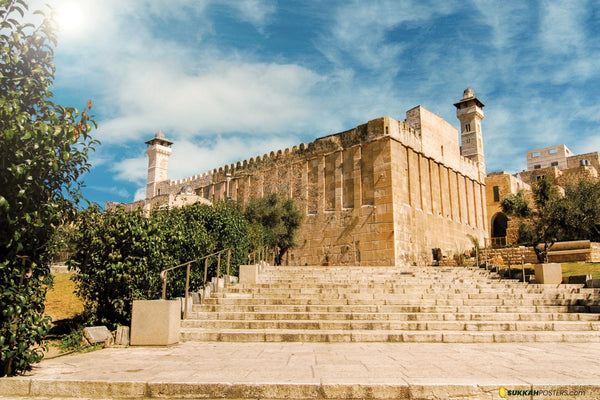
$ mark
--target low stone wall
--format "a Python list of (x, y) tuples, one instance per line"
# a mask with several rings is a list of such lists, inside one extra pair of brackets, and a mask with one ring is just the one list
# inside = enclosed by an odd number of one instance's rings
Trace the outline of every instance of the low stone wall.
[(503, 265), (520, 265), (522, 261), (522, 255), (525, 255), (524, 263), (534, 264), (538, 262), (537, 257), (532, 247), (527, 247), (519, 246), (521, 247), (490, 249), (491, 248), (482, 249), (481, 254), (481, 262), (483, 263), (487, 260), (489, 264), (494, 265), (498, 264)]
[(600, 262), (600, 243), (591, 242), (591, 248), (590, 261), (593, 262)]
[[(595, 243), (588, 241), (574, 241), (572, 242), (557, 242), (552, 246), (548, 255), (548, 262), (554, 263), (577, 262), (600, 262), (600, 243)], [(532, 247), (521, 247), (509, 248), (487, 249), (482, 249), (482, 261), (488, 260), (492, 264), (500, 262), (504, 265), (513, 265), (521, 263), (521, 256), (525, 255), (525, 263), (529, 263), (533, 264), (538, 263), (537, 257)]]

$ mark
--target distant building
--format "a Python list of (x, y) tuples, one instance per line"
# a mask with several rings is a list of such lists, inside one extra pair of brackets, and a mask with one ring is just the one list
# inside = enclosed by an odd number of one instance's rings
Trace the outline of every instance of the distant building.
[(598, 152), (587, 153), (578, 155), (574, 155), (564, 144), (560, 145), (547, 147), (526, 152), (527, 162), (527, 169), (518, 174), (522, 180), (530, 185), (542, 177), (546, 177), (559, 186), (564, 187), (570, 183), (575, 183), (585, 177), (597, 178), (600, 170), (600, 156)]
[(527, 170), (513, 175), (506, 172), (494, 172), (487, 175), (486, 180), (487, 210), (490, 242), (492, 246), (501, 246), (514, 243), (518, 240), (518, 228), (521, 221), (505, 215), (500, 208), (501, 199), (509, 194), (516, 194), (519, 190), (531, 191), (531, 187), (535, 182), (543, 177), (549, 178), (552, 183), (564, 188), (569, 184), (573, 184), (582, 179), (597, 179), (600, 168), (600, 156), (598, 152), (594, 152), (576, 155), (569, 150), (565, 144), (532, 150), (526, 152)]

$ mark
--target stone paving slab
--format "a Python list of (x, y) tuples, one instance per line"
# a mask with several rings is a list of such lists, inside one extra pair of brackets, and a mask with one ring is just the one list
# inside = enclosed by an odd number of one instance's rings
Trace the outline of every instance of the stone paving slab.
[[(40, 362), (26, 377), (0, 378), (0, 398), (47, 398), (174, 398), (337, 399), (359, 399), (366, 398), (395, 399), (460, 399), (500, 398), (499, 389), (528, 391), (537, 390), (546, 398), (600, 398), (600, 345), (580, 343), (528, 343), (462, 344), (418, 343), (234, 343), (196, 342), (164, 347), (145, 347), (111, 348), (90, 353), (70, 355)], [(536, 398), (512, 395), (505, 398)]]

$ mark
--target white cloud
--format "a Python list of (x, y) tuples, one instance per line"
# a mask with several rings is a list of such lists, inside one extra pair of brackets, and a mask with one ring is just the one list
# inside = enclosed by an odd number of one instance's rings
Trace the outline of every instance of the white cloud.
[(319, 103), (313, 100), (311, 92), (322, 78), (310, 70), (294, 65), (266, 64), (258, 63), (252, 64), (216, 60), (212, 66), (190, 75), (182, 70), (181, 66), (164, 63), (134, 63), (122, 66), (123, 70), (118, 87), (118, 92), (114, 94), (114, 104), (121, 111), (115, 118), (101, 123), (98, 134), (107, 143), (122, 142), (134, 139), (139, 140), (145, 135), (158, 130), (173, 131), (185, 137), (209, 135), (218, 132), (276, 133), (282, 131), (287, 132), (311, 125), (310, 120), (319, 114)]
[(546, 0), (542, 4), (542, 13), (540, 34), (541, 40), (545, 50), (553, 55), (577, 53), (581, 48), (585, 42), (585, 36), (582, 30), (582, 22), (587, 11), (587, 2), (580, 0), (563, 0), (559, 2)]
[(134, 195), (133, 201), (144, 200), (146, 197), (146, 193), (147, 189), (146, 187), (142, 187), (138, 189), (137, 189)]
[(147, 157), (140, 156), (133, 158), (126, 158), (116, 162), (111, 168), (112, 171), (116, 172), (115, 179), (123, 181), (126, 181), (138, 184), (145, 183), (147, 179), (147, 171), (148, 161)]
[(527, 2), (492, 2), (485, 0), (473, 0), (473, 3), (476, 7), (482, 18), (478, 18), (478, 22), (482, 22), (490, 27), (493, 39), (492, 44), (495, 49), (506, 49), (513, 45), (515, 41), (524, 40), (523, 35), (530, 27), (529, 19), (531, 15)]
[(121, 197), (124, 198), (129, 198), (130, 194), (128, 190), (124, 188), (115, 186), (109, 186), (111, 187), (103, 186), (97, 186), (93, 185), (95, 186), (89, 186), (90, 189), (112, 195), (116, 195)]
[(423, 1), (406, 1), (400, 2), (389, 0), (373, 2), (367, 2), (355, 0), (345, 3), (337, 9), (332, 21), (331, 36), (322, 38), (320, 49), (329, 60), (340, 65), (345, 65), (347, 58), (358, 62), (361, 67), (378, 72), (386, 77), (394, 76), (403, 65), (400, 58), (408, 43), (397, 37), (392, 42), (386, 36), (394, 29), (400, 26), (409, 24), (426, 25), (431, 24), (437, 16), (449, 13), (452, 9), (451, 1), (437, 2), (435, 7)]
[(221, 0), (221, 4), (226, 4), (237, 11), (237, 17), (241, 20), (251, 23), (259, 32), (264, 33), (264, 29), (270, 20), (276, 9), (276, 0), (229, 0), (225, 1)]

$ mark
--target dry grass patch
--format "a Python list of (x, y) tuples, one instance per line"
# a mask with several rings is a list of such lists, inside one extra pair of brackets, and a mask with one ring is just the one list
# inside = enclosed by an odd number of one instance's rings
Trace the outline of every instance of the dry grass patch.
[(83, 304), (79, 298), (74, 294), (75, 288), (75, 283), (69, 279), (72, 274), (68, 273), (58, 273), (54, 275), (54, 287), (47, 292), (45, 305), (46, 307), (45, 314), (51, 317), (53, 321), (72, 319), (83, 312)]

